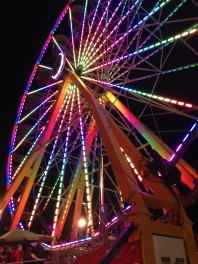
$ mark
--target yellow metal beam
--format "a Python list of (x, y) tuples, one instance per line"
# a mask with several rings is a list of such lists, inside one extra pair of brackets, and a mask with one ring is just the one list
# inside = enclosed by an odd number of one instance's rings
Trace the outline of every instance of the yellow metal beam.
[(15, 229), (17, 227), (19, 219), (20, 219), (23, 212), (24, 207), (26, 203), (37, 173), (48, 142), (51, 136), (55, 125), (55, 121), (66, 94), (67, 89), (71, 78), (67, 77), (57, 96), (57, 99), (53, 109), (51, 117), (41, 137), (35, 145), (31, 153), (27, 159), (25, 163), (16, 175), (7, 191), (2, 198), (0, 202), (0, 212), (2, 213), (9, 202), (11, 198), (17, 190), (20, 184), (21, 184), (25, 177), (32, 178), (27, 181), (26, 186), (26, 190), (22, 194), (13, 218), (12, 220), (11, 229)]
[(74, 72), (70, 72), (70, 77), (74, 84), (79, 88), (80, 92), (87, 101), (94, 117), (96, 124), (101, 136), (106, 149), (107, 155), (110, 160), (112, 167), (117, 179), (119, 186), (123, 193), (123, 197), (126, 202), (130, 202), (132, 195), (136, 192), (141, 192), (136, 179), (132, 174), (131, 168), (121, 152), (119, 143), (112, 130), (111, 126), (108, 121), (106, 116), (107, 114), (103, 106), (98, 103), (98, 101), (86, 86), (81, 80)]

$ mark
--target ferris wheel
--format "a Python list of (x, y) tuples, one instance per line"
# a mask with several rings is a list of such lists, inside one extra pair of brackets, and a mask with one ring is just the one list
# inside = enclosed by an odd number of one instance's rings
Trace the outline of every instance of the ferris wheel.
[[(153, 153), (161, 157), (165, 164), (176, 166), (181, 173), (181, 180), (189, 191), (193, 189), (197, 179), (195, 169), (182, 159), (182, 149), (196, 133), (198, 108), (192, 95), (184, 98), (181, 91), (181, 85), (185, 85), (188, 75), (188, 86), (192, 88), (196, 84), (192, 81), (197, 73), (198, 60), (196, 40), (198, 31), (197, 16), (197, 7), (194, 1), (156, 0), (149, 1), (139, 0), (135, 1), (127, 0), (86, 0), (84, 1), (68, 1), (48, 37), (35, 64), (20, 103), (11, 139), (7, 167), (7, 194), (3, 197), (2, 210), (8, 205), (12, 219), (12, 228), (19, 227), (29, 230), (39, 226), (57, 239), (76, 240), (79, 236), (78, 220), (82, 218), (86, 220), (87, 228), (83, 230), (85, 236), (95, 234), (101, 225), (107, 225), (114, 217), (123, 212), (130, 203), (131, 192), (153, 192), (151, 185), (146, 179), (144, 164), (153, 164)], [(174, 181), (175, 192), (181, 191)], [(156, 171), (161, 174), (168, 168), (164, 166), (162, 171)]]

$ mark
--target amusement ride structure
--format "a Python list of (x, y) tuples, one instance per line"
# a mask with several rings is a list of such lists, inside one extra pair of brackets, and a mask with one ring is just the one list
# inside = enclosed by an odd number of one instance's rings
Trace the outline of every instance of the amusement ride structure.
[[(198, 106), (183, 98), (179, 86), (187, 74), (192, 78), (196, 75), (198, 63), (197, 38), (198, 33), (197, 4), (192, 0), (136, 0), (86, 0), (84, 1), (67, 1), (66, 5), (50, 33), (36, 62), (21, 100), (11, 138), (7, 166), (7, 190), (0, 202), (1, 215), (9, 208), (11, 219), (10, 231), (18, 228), (34, 230), (39, 227), (41, 231), (53, 237), (50, 246), (51, 250), (62, 249), (69, 252), (72, 246), (76, 253), (82, 244), (97, 245), (105, 242), (112, 236), (119, 242), (118, 235), (125, 233), (129, 242), (141, 240), (143, 263), (156, 263), (156, 249), (153, 241), (159, 237), (171, 237), (182, 241), (185, 249), (185, 256), (192, 263), (196, 263), (197, 259), (192, 224), (185, 211), (189, 203), (189, 196), (197, 191), (198, 176), (195, 169), (183, 159), (183, 155), (197, 135)], [(82, 217), (86, 222), (86, 226), (81, 230), (77, 222)], [(191, 79), (188, 85), (194, 87), (195, 83)], [(131, 231), (124, 231), (129, 224)]]

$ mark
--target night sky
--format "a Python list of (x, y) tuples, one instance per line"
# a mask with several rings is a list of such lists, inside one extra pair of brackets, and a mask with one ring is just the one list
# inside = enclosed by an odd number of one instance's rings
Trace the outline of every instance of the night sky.
[[(0, 132), (0, 152), (1, 162), (0, 166), (1, 192), (0, 198), (5, 188), (7, 153), (8, 153), (10, 138), (21, 99), (30, 75), (45, 41), (64, 6), (67, 1), (47, 0), (43, 0), (41, 1), (14, 1), (14, 3), (5, 3), (5, 6), (1, 10), (3, 20), (1, 24), (1, 42), (3, 45), (1, 52), (1, 64), (3, 71), (1, 86), (1, 112), (0, 119), (1, 123)], [(198, 139), (196, 138), (191, 149), (187, 151), (189, 163), (193, 156), (192, 165), (198, 169)], [(198, 221), (198, 214), (193, 213), (198, 207), (197, 205), (193, 205), (189, 210), (189, 213), (192, 217), (193, 221)]]

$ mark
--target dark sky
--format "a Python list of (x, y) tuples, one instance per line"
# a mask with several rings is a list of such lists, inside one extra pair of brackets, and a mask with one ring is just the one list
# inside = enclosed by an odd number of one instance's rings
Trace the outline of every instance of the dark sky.
[[(67, 2), (63, 0), (59, 1), (55, 0), (27, 1), (20, 1), (7, 2), (1, 10), (3, 20), (1, 24), (1, 41), (3, 45), (1, 52), (1, 68), (3, 68), (3, 81), (1, 84), (1, 104), (0, 108), (1, 112), (0, 119), (1, 124), (0, 131), (0, 155), (1, 159), (0, 164), (0, 169), (1, 189), (4, 189), (5, 184), (7, 155), (12, 131), (15, 120), (21, 99), (25, 89), (27, 82), (45, 41), (60, 13)], [(193, 154), (198, 156), (195, 152), (198, 152), (198, 143), (196, 138), (196, 145), (192, 148)], [(198, 162), (198, 158), (193, 161), (195, 167)]]

